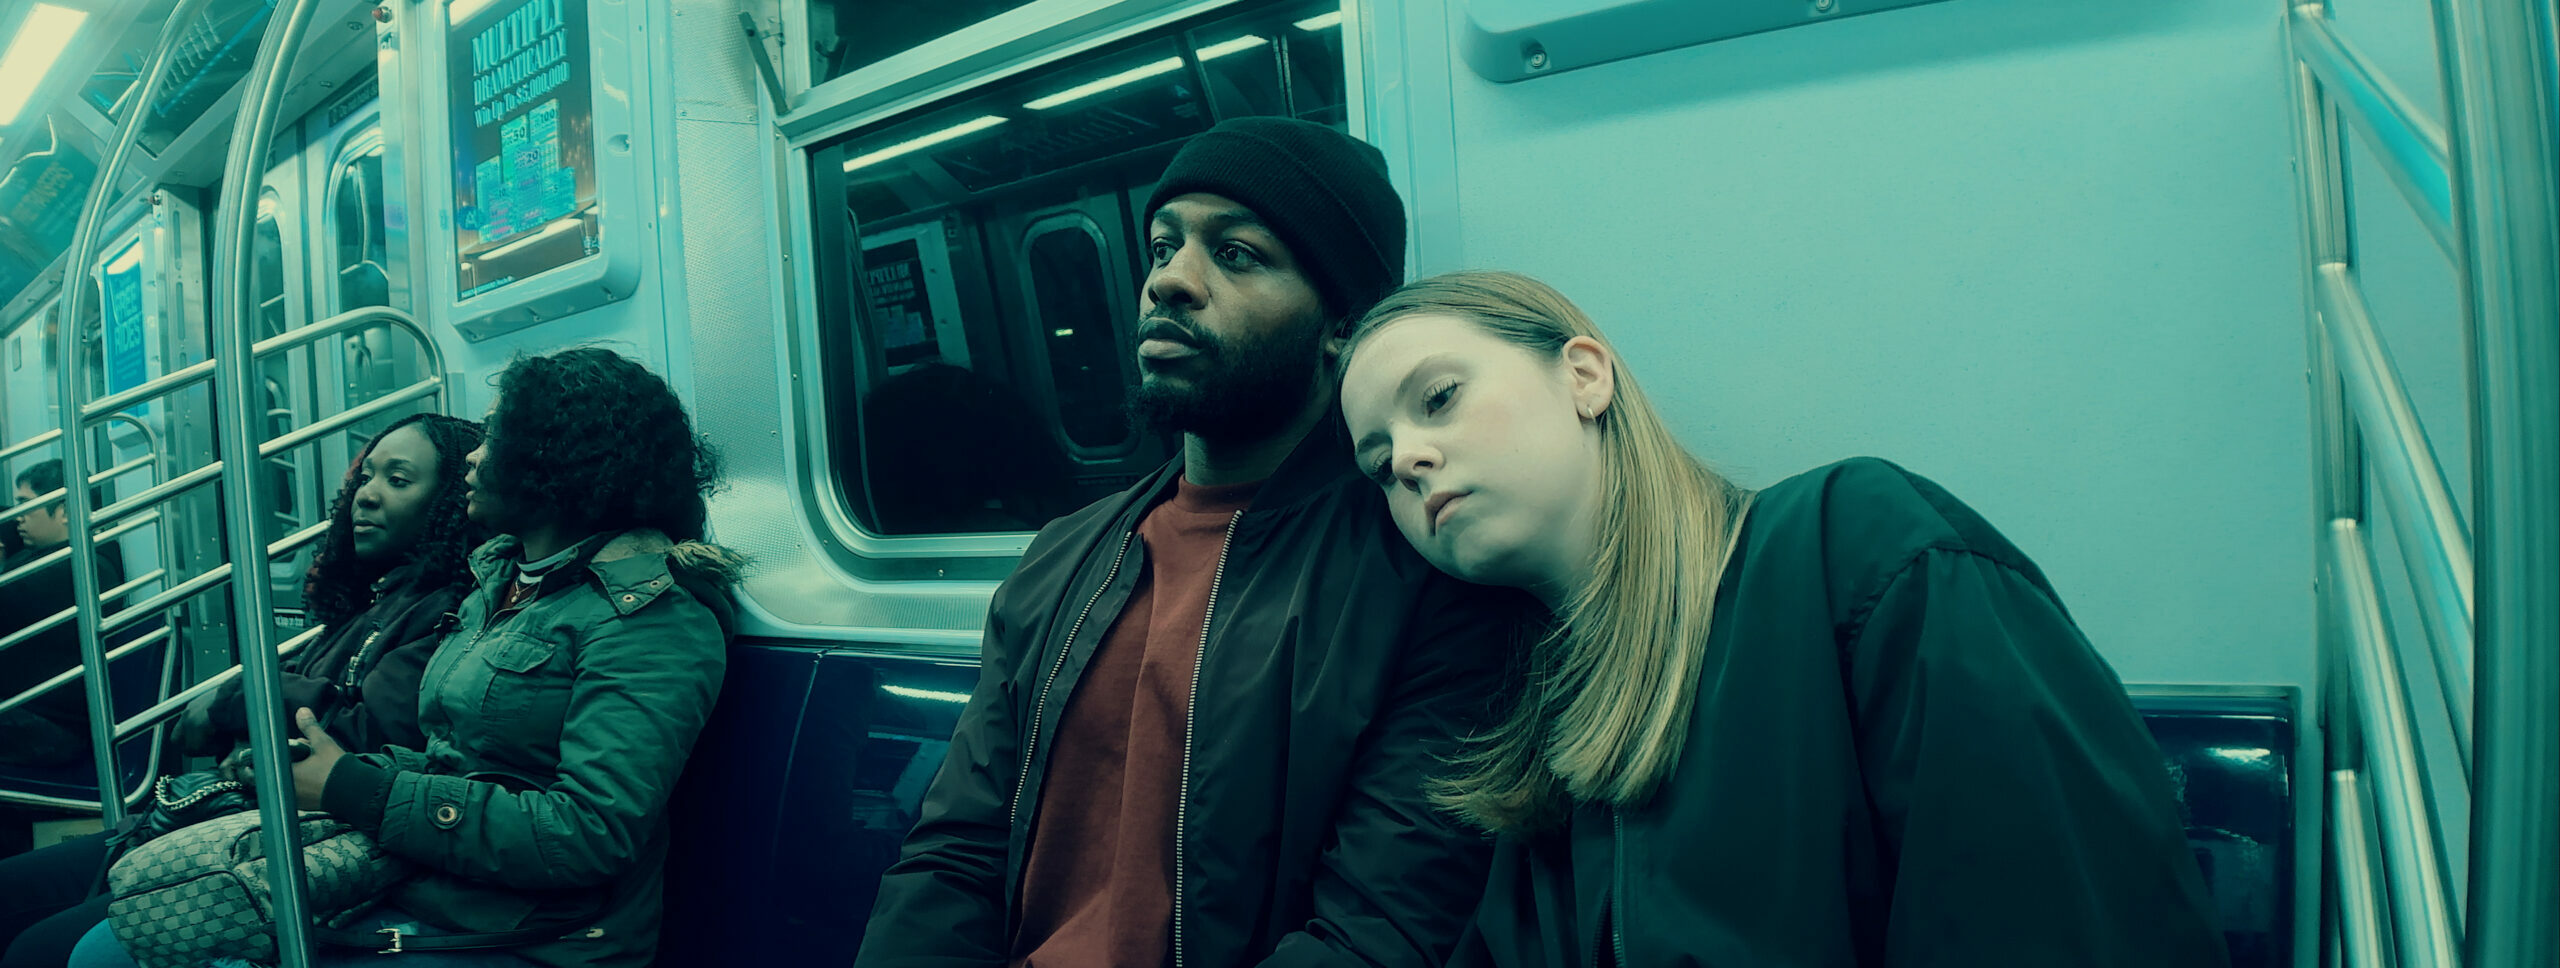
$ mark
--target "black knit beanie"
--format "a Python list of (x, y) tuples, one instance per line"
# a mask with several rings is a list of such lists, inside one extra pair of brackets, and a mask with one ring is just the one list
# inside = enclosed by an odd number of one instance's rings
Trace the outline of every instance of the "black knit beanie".
[(1169, 200), (1194, 191), (1216, 194), (1242, 204), (1271, 228), (1291, 251), (1337, 320), (1362, 313), (1403, 280), (1406, 223), (1401, 201), (1389, 181), (1383, 154), (1376, 148), (1324, 125), (1281, 117), (1247, 117), (1228, 120), (1191, 139), (1172, 160), (1139, 218), (1147, 219)]

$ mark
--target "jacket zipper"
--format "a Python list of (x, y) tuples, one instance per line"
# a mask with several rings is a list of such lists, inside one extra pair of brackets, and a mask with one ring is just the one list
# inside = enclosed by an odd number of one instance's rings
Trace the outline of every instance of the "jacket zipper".
[(1613, 853), (1611, 877), (1609, 888), (1614, 901), (1609, 905), (1610, 915), (1608, 924), (1616, 968), (1628, 968), (1623, 926), (1625, 921), (1624, 862), (1624, 834), (1622, 813), (1613, 805), (1611, 812), (1613, 827)]
[(1232, 515), (1223, 539), (1204, 614), (1199, 650), (1196, 655), (1186, 711), (1183, 758), (1178, 792), (1176, 826), (1174, 833), (1175, 867), (1173, 874), (1172, 933), (1172, 961), (1175, 968), (1185, 965), (1184, 933), (1185, 913), (1186, 825), (1196, 718), (1198, 685), (1205, 662), (1220, 589), (1234, 533), (1243, 511)]
[(364, 664), (382, 633), (379, 628), (368, 634), (361, 644), (358, 651), (351, 658), (342, 673), (340, 684), (341, 689), (350, 691), (359, 689), (364, 672)]
[(1098, 601), (1110, 588), (1124, 562), (1127, 549), (1136, 532), (1132, 531), (1125, 534), (1113, 561), (1102, 582), (1085, 605), (1065, 638), (1042, 683), (1021, 763), (1021, 773), (1009, 807), (1009, 827), (1019, 827), (1021, 806), (1034, 761), (1048, 698), (1078, 635)]

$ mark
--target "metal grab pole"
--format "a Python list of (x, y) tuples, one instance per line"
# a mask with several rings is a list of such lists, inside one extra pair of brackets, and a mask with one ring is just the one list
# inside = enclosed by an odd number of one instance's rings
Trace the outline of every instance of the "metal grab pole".
[(287, 78), (318, 0), (284, 0), (269, 25), (245, 83), (226, 158), (215, 252), (214, 376), (225, 529), (233, 578), (233, 635), (243, 683), (263, 849), (266, 856), (278, 955), (282, 968), (309, 968), (309, 920), (296, 814), (296, 796), (284, 731), (275, 712), (281, 704), (279, 661), (267, 635), (272, 623), (267, 550), (249, 474), (261, 466), (255, 428), (265, 426), (251, 406), (258, 390), (251, 332), (251, 307), (257, 305), (252, 249), (256, 194)]
[(96, 250), (104, 209), (138, 136), (146, 105), (154, 101), (175, 48), (209, 0), (181, 0), (170, 14), (119, 128), (109, 157), (91, 185), (78, 220), (66, 263), (56, 371), (57, 398), (62, 404), (61, 452), (66, 486), (64, 509), (70, 537), (74, 603), (83, 606), (75, 623), (84, 667), (100, 671), (84, 681), (102, 821), (112, 828), (124, 819), (125, 809), (115, 756), (114, 721), (103, 645), (100, 638), (95, 539), (91, 533), (85, 422), (79, 402), (82, 324), (81, 301), (89, 293), (85, 277)]
[(2466, 941), (2467, 962), (2480, 966), (2546, 966), (2560, 959), (2560, 795), (2560, 610), (2560, 423), (2560, 228), (2560, 124), (2550, 115), (2556, 101), (2553, 7), (2545, 0), (2437, 0), (2434, 13), (2448, 110), (2461, 296), (2470, 330), (2476, 578), (2476, 738)]

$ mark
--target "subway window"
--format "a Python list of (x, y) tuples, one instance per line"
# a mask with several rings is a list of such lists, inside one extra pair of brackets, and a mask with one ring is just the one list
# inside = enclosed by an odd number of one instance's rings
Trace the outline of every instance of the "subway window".
[[(267, 188), (260, 199), (252, 233), (251, 257), (260, 339), (283, 334), (290, 326), (285, 281), (284, 244), (277, 216), (277, 193)], [(264, 540), (274, 542), (294, 530), (301, 520), (299, 470), (291, 455), (280, 454), (263, 460), (262, 475), (268, 502)], [(291, 431), (295, 421), (293, 383), (294, 369), (290, 355), (280, 354), (258, 363), (269, 437)]]
[(1144, 275), (1141, 208), (1167, 161), (1186, 139), (1229, 117), (1284, 114), (1346, 128), (1348, 113), (1338, 1), (1303, 0), (1217, 11), (965, 91), (847, 133), (810, 151), (821, 347), (828, 383), (828, 445), (845, 505), (868, 534), (899, 536), (1026, 531), (1133, 482), (1168, 459), (1179, 444), (1133, 427), (1125, 403), (1137, 377), (1130, 339)]

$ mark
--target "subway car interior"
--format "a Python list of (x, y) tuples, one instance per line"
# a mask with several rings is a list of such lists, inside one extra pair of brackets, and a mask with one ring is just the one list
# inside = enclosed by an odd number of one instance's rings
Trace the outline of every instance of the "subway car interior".
[[(1574, 295), (1646, 375), (1685, 443), (1746, 485), (1859, 453), (1889, 457), (1966, 495), (2044, 566), (2152, 729), (2236, 966), (2523, 966), (2560, 957), (2560, 76), (2549, 0), (1811, 0), (1747, 4), (1643, 0), (0, 0), (0, 472), (61, 460), (71, 486), (11, 498), (0, 592), (29, 623), (0, 629), (0, 711), (74, 695), (89, 709), (94, 762), (0, 769), (0, 816), (24, 842), (114, 826), (189, 760), (168, 735), (187, 702), (233, 678), (253, 684), (315, 635), (302, 582), (352, 456), (407, 414), (482, 415), (509, 360), (580, 344), (613, 347), (665, 375), (728, 467), (710, 510), (711, 537), (752, 557), (721, 699), (678, 788), (660, 965), (845, 964), (972, 690), (989, 600), (1044, 523), (1137, 482), (1182, 449), (1128, 419), (1149, 193), (1185, 141), (1227, 118), (1284, 115), (1335, 127), (1379, 147), (1407, 210), (1411, 277), (1470, 267), (1521, 270)], [(38, 606), (13, 585), (68, 560), (74, 597)], [(67, 543), (24, 547), (16, 521), (62, 508)], [(30, 641), (74, 629), (72, 664), (35, 669)]]

